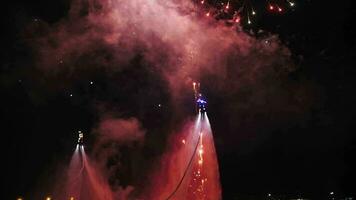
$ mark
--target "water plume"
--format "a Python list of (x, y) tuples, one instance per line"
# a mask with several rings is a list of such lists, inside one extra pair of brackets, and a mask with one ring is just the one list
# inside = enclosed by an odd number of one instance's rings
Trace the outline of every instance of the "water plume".
[(208, 117), (205, 113), (201, 114), (199, 113), (194, 123), (188, 122), (184, 130), (178, 134), (174, 135), (171, 141), (170, 148), (162, 159), (160, 168), (155, 174), (150, 188), (149, 199), (160, 199), (164, 200), (172, 199), (213, 200), (217, 200), (221, 199), (221, 191), (218, 164), (212, 133)]

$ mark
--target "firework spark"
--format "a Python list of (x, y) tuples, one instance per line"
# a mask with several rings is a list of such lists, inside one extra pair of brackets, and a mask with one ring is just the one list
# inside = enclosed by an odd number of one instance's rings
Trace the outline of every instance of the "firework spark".
[[(212, 0), (210, 1), (200, 1), (201, 6), (202, 6), (210, 11), (205, 16), (213, 16), (217, 19), (227, 19), (236, 23), (240, 23), (242, 18), (249, 26), (255, 20), (254, 17), (257, 16), (257, 10), (256, 12), (258, 6), (251, 0), (244, 0), (240, 1), (234, 0), (224, 0), (220, 1), (216, 0)], [(281, 13), (285, 12), (294, 8), (296, 4), (293, 0), (266, 0), (264, 6), (269, 13)], [(215, 9), (214, 13), (211, 12), (212, 9)]]

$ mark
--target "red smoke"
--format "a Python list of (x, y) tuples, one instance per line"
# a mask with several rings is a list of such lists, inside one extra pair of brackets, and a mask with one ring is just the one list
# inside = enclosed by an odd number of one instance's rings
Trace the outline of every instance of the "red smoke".
[[(94, 68), (99, 68), (109, 73), (135, 67), (131, 62), (138, 53), (143, 54), (143, 63), (160, 76), (164, 77), (169, 86), (173, 102), (177, 100), (182, 91), (190, 87), (190, 80), (208, 76), (215, 81), (211, 88), (224, 94), (228, 94), (241, 88), (253, 88), (257, 83), (273, 86), (273, 84), (264, 84), (266, 80), (274, 81), (294, 70), (294, 66), (290, 64), (290, 51), (281, 44), (276, 36), (261, 39), (257, 39), (245, 33), (237, 30), (239, 25), (228, 27), (223, 23), (207, 17), (201, 17), (201, 11), (197, 10), (190, 0), (74, 0), (68, 17), (53, 25), (40, 24), (36, 31), (41, 33), (34, 40), (34, 47), (36, 58), (36, 65), (45, 71), (51, 76), (63, 71), (68, 71), (68, 77), (73, 71)], [(182, 132), (174, 135), (170, 145), (170, 151), (163, 156), (160, 170), (153, 175), (153, 183), (142, 196), (143, 199), (164, 199), (172, 192), (183, 173), (196, 139), (193, 121), (183, 128)], [(96, 130), (99, 134), (93, 152), (93, 161), (99, 166), (97, 170), (92, 169), (87, 172), (92, 177), (96, 173), (103, 175), (104, 179), (110, 177), (113, 170), (105, 168), (107, 161), (111, 155), (117, 153), (116, 149), (106, 146), (111, 142), (122, 144), (143, 140), (145, 133), (140, 126), (139, 121), (133, 118), (127, 119), (103, 118)], [(211, 130), (204, 141), (206, 149), (206, 163), (212, 168), (204, 172), (206, 176), (213, 177), (218, 181), (217, 164)], [(133, 190), (133, 185), (125, 188), (120, 187), (114, 193), (116, 199), (125, 199)], [(270, 90), (254, 90), (255, 102), (270, 96)], [(219, 186), (208, 186), (209, 196), (220, 198)], [(178, 191), (174, 199), (190, 199), (186, 192)], [(186, 179), (183, 184), (185, 189), (192, 183), (190, 179)], [(275, 95), (277, 99), (288, 99), (288, 95), (281, 96)], [(234, 106), (231, 110), (241, 108)], [(192, 171), (196, 170), (198, 166), (194, 166)], [(279, 109), (284, 107), (278, 104)]]
[(143, 198), (147, 199), (178, 200), (184, 199), (197, 200), (218, 200), (222, 198), (221, 193), (219, 172), (217, 158), (215, 150), (214, 141), (207, 116), (204, 114), (203, 116), (199, 115), (195, 122), (188, 122), (182, 131), (171, 138), (167, 152), (163, 157), (160, 164), (153, 176), (149, 185), (147, 193)]
[[(142, 52), (146, 63), (166, 78), (170, 85), (173, 94), (177, 94), (181, 89), (186, 87), (185, 82), (191, 78), (201, 77), (205, 74), (213, 74), (219, 78), (215, 81), (220, 85), (225, 85), (225, 79), (235, 73), (234, 83), (229, 85), (239, 88), (245, 81), (253, 81), (261, 74), (265, 74), (271, 65), (285, 65), (282, 67), (291, 68), (288, 64), (289, 51), (280, 44), (277, 38), (272, 37), (259, 40), (243, 32), (236, 31), (236, 27), (227, 27), (221, 22), (199, 17), (200, 11), (188, 0), (173, 1), (155, 0), (150, 1), (142, 0), (125, 1), (115, 0), (95, 0), (86, 2), (79, 0), (74, 0), (69, 17), (54, 25), (40, 30), (46, 30), (37, 40), (35, 46), (37, 53), (37, 65), (51, 73), (66, 69), (74, 70), (85, 68), (98, 67), (116, 71), (129, 66), (130, 61), (138, 52)], [(88, 14), (83, 16), (83, 10), (87, 10)]]
[(133, 118), (126, 119), (104, 118), (100, 123), (97, 131), (100, 133), (100, 140), (113, 141), (119, 143), (124, 143), (143, 140), (144, 136), (144, 132), (141, 128), (139, 123), (137, 119)]

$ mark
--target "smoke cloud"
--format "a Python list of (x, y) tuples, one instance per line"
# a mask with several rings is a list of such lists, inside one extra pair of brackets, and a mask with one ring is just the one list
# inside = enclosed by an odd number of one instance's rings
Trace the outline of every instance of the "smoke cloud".
[(123, 143), (143, 140), (144, 138), (145, 133), (144, 132), (141, 128), (139, 123), (137, 119), (133, 118), (131, 118), (126, 120), (122, 119), (108, 118), (101, 121), (98, 128), (98, 132), (100, 133), (100, 138), (103, 140), (113, 141), (119, 143)]
[(151, 1), (139, 0), (132, 1), (110, 0), (94, 0), (88, 1), (74, 0), (71, 7), (68, 17), (54, 25), (42, 27), (40, 36), (36, 41), (37, 66), (49, 72), (54, 73), (63, 70), (71, 72), (82, 69), (99, 68), (103, 70), (118, 71), (128, 68), (137, 67), (132, 65), (132, 61), (138, 54), (143, 57), (143, 64), (153, 70), (159, 75), (165, 77), (171, 89), (172, 94), (177, 96), (182, 88), (193, 79), (198, 79), (207, 74), (213, 75), (216, 79), (217, 84), (221, 87), (226, 87), (226, 80), (232, 81), (229, 87), (240, 87), (247, 82), (252, 82), (269, 73), (281, 73), (290, 71), (294, 68), (290, 64), (288, 49), (281, 45), (276, 37), (271, 37), (263, 39), (257, 39), (243, 32), (237, 30), (236, 26), (227, 26), (222, 22), (202, 16), (201, 12), (191, 1), (169, 1), (155, 0)]
[[(31, 42), (34, 52), (35, 65), (44, 72), (47, 77), (61, 77), (63, 81), (70, 80), (74, 76), (85, 73), (94, 69), (102, 71), (107, 74), (121, 74), (122, 78), (131, 70), (145, 70), (158, 77), (163, 79), (169, 91), (169, 101), (173, 101), (178, 108), (182, 103), (182, 99), (193, 80), (200, 80), (209, 84), (210, 93), (222, 95), (225, 99), (224, 105), (219, 108), (232, 111), (223, 117), (227, 119), (226, 132), (234, 132), (240, 124), (235, 122), (247, 120), (247, 111), (258, 116), (262, 113), (273, 113), (267, 118), (282, 117), (287, 113), (295, 113), (302, 112), (308, 105), (306, 100), (310, 94), (307, 89), (289, 83), (285, 78), (296, 69), (290, 58), (290, 51), (282, 45), (277, 36), (254, 37), (240, 30), (238, 25), (227, 26), (223, 21), (217, 21), (204, 15), (202, 10), (189, 0), (73, 0), (67, 17), (54, 24), (36, 23), (30, 28), (33, 38)], [(140, 124), (142, 118), (129, 118), (124, 119), (109, 117), (101, 119), (95, 131), (99, 134), (93, 152), (95, 158), (107, 179), (118, 176), (117, 171), (124, 171), (121, 157), (115, 158), (122, 153), (121, 149), (125, 144), (138, 141), (142, 142), (146, 134)], [(126, 189), (122, 187), (123, 183), (112, 182), (111, 186), (119, 188), (115, 191), (122, 191), (117, 196), (124, 195), (119, 199), (128, 197), (134, 188), (126, 182)], [(125, 88), (132, 84), (145, 86), (144, 75), (140, 74), (124, 83), (120, 82), (117, 87)], [(135, 101), (139, 95), (139, 89), (129, 87), (130, 94), (124, 93), (123, 96), (128, 95)], [(140, 108), (145, 109), (145, 102), (152, 97), (151, 96), (138, 100)], [(272, 110), (263, 110), (269, 102)], [(121, 146), (109, 146), (112, 142), (120, 144)], [(170, 114), (175, 116), (180, 110), (176, 110)], [(291, 94), (291, 90), (297, 91), (298, 94)], [(253, 106), (255, 113), (250, 111)]]

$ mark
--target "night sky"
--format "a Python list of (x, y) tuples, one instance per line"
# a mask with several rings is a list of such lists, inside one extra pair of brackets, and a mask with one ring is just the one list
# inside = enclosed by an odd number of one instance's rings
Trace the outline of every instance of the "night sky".
[[(310, 1), (297, 1), (296, 9), (280, 15), (267, 13), (261, 9), (261, 14), (252, 26), (243, 25), (246, 35), (261, 41), (270, 34), (279, 36), (281, 46), (287, 47), (291, 53), (287, 62), (277, 56), (279, 51), (271, 53), (273, 60), (269, 61), (264, 54), (254, 53), (239, 61), (246, 67), (241, 71), (234, 69), (234, 52), (225, 54), (226, 74), (216, 73), (210, 68), (195, 74), (190, 78), (200, 80), (202, 91), (209, 101), (208, 113), (214, 134), (219, 163), (222, 188), (224, 199), (232, 199), (242, 196), (265, 196), (269, 193), (323, 199), (332, 191), (341, 196), (355, 196), (356, 166), (354, 162), (356, 154), (355, 119), (355, 101), (354, 88), (356, 71), (354, 60), (356, 54), (354, 25), (355, 9), (352, 1)], [(58, 179), (57, 171), (68, 162), (75, 147), (78, 129), (85, 132), (88, 151), (94, 149), (97, 133), (102, 121), (108, 118), (137, 119), (145, 133), (144, 141), (129, 142), (117, 145), (118, 153), (110, 165), (120, 162), (118, 172), (108, 181), (123, 186), (134, 185), (138, 188), (166, 147), (169, 135), (179, 130), (186, 120), (194, 116), (193, 92), (190, 83), (183, 81), (172, 88), (165, 77), (161, 75), (162, 68), (154, 66), (158, 58), (146, 58), (149, 47), (139, 44), (130, 47), (129, 59), (112, 56), (127, 51), (91, 41), (85, 48), (91, 48), (90, 52), (78, 54), (79, 50), (62, 59), (58, 54), (59, 50), (47, 48), (48, 44), (59, 45), (66, 37), (56, 38), (56, 31), (60, 32), (63, 21), (70, 21), (70, 0), (47, 1), (43, 0), (24, 1), (15, 0), (3, 7), (2, 25), (1, 72), (0, 76), (2, 132), (2, 180), (6, 189), (5, 199), (14, 199), (17, 195), (34, 196), (49, 189), (50, 185)], [(258, 60), (270, 62), (266, 68), (251, 69)], [(91, 30), (72, 23), (73, 32)], [(169, 51), (171, 46), (156, 44), (163, 47), (158, 53)], [(168, 54), (163, 53), (159, 63), (164, 63)], [(263, 34), (251, 34), (259, 30), (264, 30)], [(256, 2), (257, 7), (263, 8), (263, 4)], [(293, 67), (284, 68), (286, 62)], [(68, 52), (67, 46), (61, 50)], [(174, 67), (168, 71), (176, 72)], [(57, 59), (46, 58), (53, 56)]]

